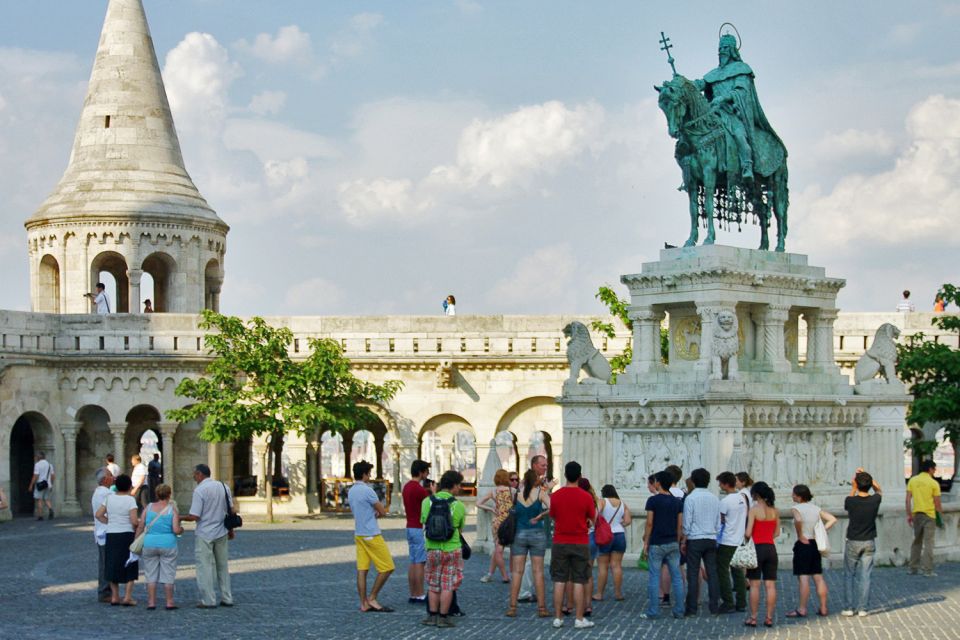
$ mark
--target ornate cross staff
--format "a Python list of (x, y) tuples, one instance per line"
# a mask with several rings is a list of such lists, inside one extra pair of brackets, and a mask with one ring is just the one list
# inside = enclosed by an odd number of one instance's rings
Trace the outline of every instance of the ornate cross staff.
[(674, 76), (678, 75), (674, 65), (675, 61), (670, 52), (674, 45), (670, 44), (670, 39), (665, 36), (664, 32), (661, 32), (661, 40), (659, 41), (662, 45), (660, 50), (666, 51), (668, 56), (668, 62), (670, 65)]

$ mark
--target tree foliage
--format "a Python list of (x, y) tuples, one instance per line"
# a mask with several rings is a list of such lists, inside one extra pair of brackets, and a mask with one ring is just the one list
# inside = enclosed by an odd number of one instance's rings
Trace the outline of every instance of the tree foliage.
[[(929, 339), (921, 333), (908, 336), (904, 344), (898, 345), (898, 372), (901, 380), (909, 385), (914, 398), (908, 410), (908, 422), (922, 428), (929, 423), (942, 423), (948, 439), (955, 444), (960, 443), (960, 349)], [(938, 328), (953, 332), (960, 339), (960, 315), (936, 315), (931, 322)], [(946, 302), (960, 306), (960, 289), (950, 284), (944, 284), (936, 295)], [(918, 454), (930, 449), (921, 442), (910, 445)]]
[[(621, 322), (624, 327), (631, 328), (632, 324), (628, 314), (629, 310), (629, 301), (621, 298), (611, 287), (604, 285), (599, 288), (595, 297), (601, 301), (608, 309), (611, 316)], [(614, 375), (614, 381), (617, 374), (624, 372), (632, 359), (632, 338), (627, 344), (623, 352), (610, 358), (610, 362)], [(591, 324), (592, 329), (610, 338), (616, 337), (616, 328), (614, 322), (608, 321), (594, 320)], [(668, 362), (669, 352), (668, 331), (662, 326), (660, 330), (661, 344), (661, 358), (664, 363)]]
[(336, 432), (361, 427), (374, 417), (364, 404), (388, 402), (402, 387), (398, 380), (378, 385), (360, 380), (352, 374), (350, 361), (344, 356), (338, 343), (330, 339), (312, 338), (308, 340), (309, 354), (304, 360), (294, 361), (289, 352), (294, 337), (289, 328), (273, 328), (261, 318), (255, 317), (246, 322), (237, 317), (225, 316), (208, 310), (203, 312), (200, 328), (208, 331), (204, 340), (213, 358), (200, 378), (183, 380), (175, 390), (175, 394), (195, 401), (185, 408), (168, 411), (168, 418), (182, 422), (203, 418), (201, 438), (211, 442), (233, 441), (267, 433), (291, 431), (302, 433), (321, 426)]

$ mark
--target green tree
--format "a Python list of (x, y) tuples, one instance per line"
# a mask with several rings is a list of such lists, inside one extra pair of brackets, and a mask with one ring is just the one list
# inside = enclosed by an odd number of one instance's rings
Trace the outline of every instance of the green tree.
[[(204, 340), (212, 358), (201, 377), (183, 379), (174, 392), (193, 401), (189, 406), (167, 412), (168, 417), (181, 423), (196, 419), (204, 419), (200, 437), (207, 442), (229, 442), (266, 434), (271, 449), (279, 451), (284, 433), (292, 431), (302, 434), (320, 427), (336, 432), (348, 431), (363, 427), (376, 417), (364, 404), (388, 402), (400, 390), (402, 382), (392, 380), (379, 385), (360, 380), (352, 374), (350, 361), (345, 357), (339, 344), (331, 339), (309, 338), (309, 356), (294, 362), (289, 353), (294, 334), (286, 327), (275, 328), (258, 316), (247, 321), (205, 310), (199, 327), (207, 332)], [(264, 474), (267, 500), (267, 517), (273, 522), (272, 477), (272, 455), (268, 455)]]
[[(629, 307), (629, 300), (621, 299), (611, 287), (604, 285), (599, 288), (595, 297), (601, 301), (608, 309), (611, 316), (627, 328), (633, 327), (628, 315)], [(614, 383), (618, 374), (623, 373), (632, 360), (632, 338), (627, 344), (623, 352), (610, 358), (610, 362), (613, 373)], [(610, 338), (614, 338), (616, 334), (616, 325), (611, 321), (594, 320), (591, 324), (592, 329)], [(666, 328), (661, 327), (660, 331), (661, 343), (661, 358), (664, 363), (668, 362), (669, 354), (669, 343), (668, 332)]]
[[(909, 408), (907, 418), (908, 422), (921, 428), (930, 423), (940, 423), (945, 430), (946, 437), (952, 444), (956, 453), (960, 439), (960, 350), (942, 342), (931, 341), (922, 332), (907, 337), (905, 343), (898, 346), (898, 371), (900, 379), (909, 386), (914, 399)], [(952, 332), (960, 338), (960, 315), (936, 315), (932, 322), (938, 328)], [(908, 440), (905, 444), (921, 457), (930, 457), (936, 445), (932, 440)], [(960, 288), (950, 284), (944, 284), (936, 295), (949, 304), (960, 305)]]

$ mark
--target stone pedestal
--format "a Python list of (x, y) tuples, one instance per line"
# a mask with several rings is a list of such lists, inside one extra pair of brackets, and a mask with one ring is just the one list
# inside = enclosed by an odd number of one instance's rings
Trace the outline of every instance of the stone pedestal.
[[(840, 516), (855, 468), (862, 466), (873, 474), (884, 488), (884, 504), (903, 504), (902, 433), (906, 406), (910, 399), (900, 386), (861, 385), (856, 394), (833, 360), (833, 325), (837, 315), (836, 296), (845, 281), (826, 277), (824, 269), (809, 266), (805, 256), (714, 246), (663, 250), (660, 261), (643, 265), (641, 273), (621, 277), (630, 290), (635, 345), (632, 363), (614, 385), (565, 383), (562, 398), (564, 460), (578, 460), (594, 486), (612, 482), (636, 516), (627, 554), (634, 556), (641, 550), (647, 476), (672, 464), (680, 466), (686, 478), (695, 467), (707, 468), (714, 478), (721, 471), (746, 471), (773, 486), (779, 505), (788, 505), (792, 485), (809, 484), (818, 504)], [(898, 561), (896, 535), (880, 535), (879, 561)], [(806, 364), (797, 361), (797, 324), (802, 317), (809, 337)], [(669, 363), (659, 360), (659, 326), (665, 317), (669, 333)], [(795, 539), (787, 510), (778, 547), (787, 554)], [(835, 553), (842, 553), (843, 526), (831, 533)], [(717, 356), (735, 353), (719, 370)]]

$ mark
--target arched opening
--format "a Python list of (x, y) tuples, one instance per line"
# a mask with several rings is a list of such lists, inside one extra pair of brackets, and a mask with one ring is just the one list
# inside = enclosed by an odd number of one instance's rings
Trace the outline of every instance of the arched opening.
[(943, 479), (950, 479), (954, 477), (955, 473), (955, 449), (953, 444), (946, 436), (946, 428), (940, 428), (936, 433), (935, 437), (939, 447), (934, 451), (934, 460), (936, 464), (936, 470), (937, 476)]
[(440, 477), (444, 471), (451, 469), (471, 472), (471, 480), (465, 472), (464, 490), (475, 487), (477, 471), (475, 433), (469, 422), (454, 414), (442, 414), (431, 418), (421, 428), (419, 440), (419, 458), (431, 464), (431, 476), (436, 479)]
[[(160, 454), (160, 475), (163, 476), (163, 444), (158, 425), (161, 418), (159, 411), (151, 405), (138, 405), (130, 410), (126, 416), (127, 428), (125, 432), (125, 460), (116, 462), (125, 470), (133, 470), (132, 456), (139, 455), (144, 466), (148, 466), (155, 454)], [(147, 486), (146, 478), (143, 486)]]
[(141, 276), (140, 289), (140, 302), (137, 311), (142, 313), (145, 309), (145, 303), (148, 299), (151, 303), (151, 307), (153, 313), (157, 309), (153, 306), (155, 301), (154, 288), (155, 290), (153, 276), (148, 273), (143, 273)]
[(10, 435), (10, 476), (11, 482), (10, 491), (11, 513), (16, 516), (23, 515), (29, 516), (33, 514), (34, 504), (32, 493), (28, 489), (32, 477), (35, 460), (34, 456), (41, 451), (45, 453), (47, 460), (52, 463), (54, 458), (53, 433), (49, 422), (43, 415), (33, 412), (28, 412), (19, 417), (15, 422)]
[(203, 308), (219, 312), (219, 298), (223, 280), (223, 276), (219, 261), (215, 259), (210, 259), (205, 266), (204, 304)]
[(243, 440), (235, 441), (232, 452), (233, 464), (233, 479), (234, 495), (239, 496), (257, 496), (258, 477), (254, 470), (256, 464), (254, 459), (253, 438), (249, 437)]
[(388, 433), (386, 425), (375, 413), (371, 412), (368, 420), (357, 430), (337, 433), (322, 429), (319, 441), (319, 455), (315, 456), (316, 464), (314, 477), (318, 478), (317, 489), (321, 510), (343, 510), (347, 508), (346, 493), (352, 484), (352, 464), (363, 459), (374, 465), (372, 473), (371, 484), (383, 502), (389, 506), (393, 468), (392, 453), (388, 447)]
[[(528, 468), (531, 459), (536, 455), (543, 455), (547, 457), (548, 465), (553, 477), (562, 477), (561, 470), (555, 466), (560, 463), (554, 459), (552, 442), (562, 441), (562, 410), (551, 397), (531, 397), (516, 403), (505, 412), (497, 427), (498, 436), (504, 432), (510, 432), (514, 437), (515, 449), (519, 458), (517, 471), (521, 472)], [(504, 452), (506, 452), (506, 440), (504, 440)], [(514, 467), (504, 467), (513, 470)]]
[(111, 452), (112, 442), (109, 426), (109, 416), (103, 408), (93, 405), (86, 405), (78, 411), (75, 419), (81, 426), (77, 433), (76, 450), (76, 479), (77, 495), (81, 508), (85, 514), (90, 514), (92, 494), (96, 487), (95, 472), (105, 464), (106, 455)]
[(60, 313), (60, 268), (58, 262), (52, 255), (46, 254), (41, 259), (39, 266), (38, 282), (39, 286), (38, 311), (44, 313)]
[(130, 313), (129, 298), (129, 283), (127, 263), (123, 256), (113, 251), (106, 251), (97, 255), (91, 263), (91, 279), (94, 286), (98, 281), (103, 283), (110, 302), (111, 312)]
[[(145, 258), (141, 267), (143, 272), (151, 277), (153, 284), (152, 301), (154, 312), (167, 312), (174, 311), (174, 276), (176, 272), (176, 261), (166, 253), (155, 252)], [(145, 299), (150, 296), (144, 296), (142, 288), (143, 284), (141, 280), (141, 297)]]
[(519, 459), (517, 443), (517, 438), (512, 432), (504, 431), (497, 434), (495, 438), (496, 450), (501, 463), (501, 468), (515, 472), (519, 472)]

